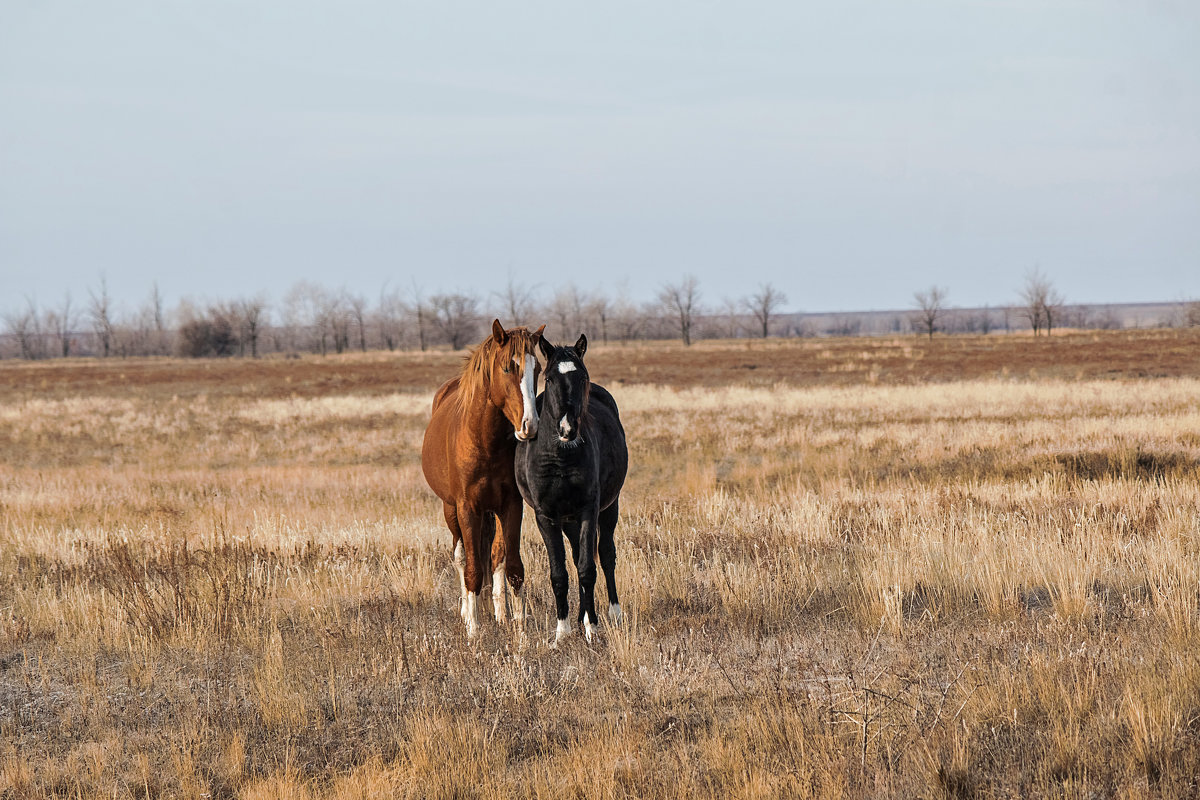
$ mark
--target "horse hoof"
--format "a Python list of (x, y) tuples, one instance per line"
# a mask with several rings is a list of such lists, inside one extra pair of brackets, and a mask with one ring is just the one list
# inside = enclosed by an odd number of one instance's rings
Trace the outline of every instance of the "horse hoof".
[(614, 626), (620, 625), (622, 618), (622, 613), (620, 605), (616, 603), (609, 604), (608, 613), (609, 622)]
[(564, 619), (561, 619), (557, 621), (554, 643), (555, 648), (562, 641), (573, 633), (573, 629), (568, 621)]

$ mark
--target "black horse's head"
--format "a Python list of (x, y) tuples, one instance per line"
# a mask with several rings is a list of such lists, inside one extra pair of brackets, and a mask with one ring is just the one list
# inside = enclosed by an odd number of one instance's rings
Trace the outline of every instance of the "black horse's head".
[(570, 445), (578, 444), (582, 420), (586, 412), (590, 386), (590, 379), (583, 359), (587, 346), (586, 336), (581, 335), (573, 347), (557, 347), (547, 341), (544, 334), (538, 344), (546, 360), (545, 371), (545, 387), (542, 410), (552, 420), (560, 442)]

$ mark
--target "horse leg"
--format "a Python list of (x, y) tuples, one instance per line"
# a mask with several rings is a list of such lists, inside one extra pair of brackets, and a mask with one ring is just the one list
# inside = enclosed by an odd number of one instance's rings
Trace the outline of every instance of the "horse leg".
[[(577, 565), (579, 558), (579, 550), (581, 523), (577, 520), (570, 519), (562, 521), (563, 531), (571, 547), (571, 561), (572, 565)], [(583, 608), (580, 604), (577, 613), (576, 623), (582, 624), (583, 614)]]
[(457, 510), (457, 517), (462, 531), (465, 556), (464, 583), (467, 591), (465, 605), (464, 620), (466, 624), (468, 638), (473, 638), (478, 630), (478, 620), (477, 611), (488, 555), (487, 525), (483, 515), (460, 504)]
[(536, 514), (536, 520), (546, 546), (550, 564), (550, 576), (555, 602), (557, 623), (555, 637), (555, 645), (572, 632), (572, 628), (567, 616), (569, 610), (567, 597), (568, 581), (563, 540), (563, 527), (546, 515)]
[(507, 616), (507, 601), (504, 583), (504, 575), (506, 560), (506, 543), (502, 530), (500, 535), (494, 535), (491, 544), (491, 560), (492, 580), (491, 589), (494, 613), (497, 623), (503, 623)]
[[(521, 526), (523, 511), (523, 503), (519, 497), (514, 501), (510, 501), (498, 516), (500, 531), (496, 541), (502, 543), (503, 558), (496, 560), (497, 547), (493, 545), (493, 599), (497, 596), (504, 598), (504, 583), (505, 577), (512, 589), (513, 599), (512, 619), (519, 624), (523, 624), (525, 613), (524, 602), (522, 594), (524, 579), (524, 568), (520, 553)], [(503, 607), (497, 606), (496, 612), (498, 621), (502, 621)]]
[(576, 549), (576, 561), (579, 590), (580, 619), (588, 641), (592, 640), (597, 619), (595, 608), (594, 592), (596, 577), (596, 560), (598, 520), (594, 512), (584, 517), (580, 526), (579, 543)]
[(615, 578), (616, 552), (614, 538), (614, 532), (617, 524), (619, 511), (619, 499), (600, 512), (598, 520), (599, 526), (598, 554), (601, 566), (604, 572), (609, 605), (608, 614), (610, 623), (615, 625), (620, 623), (622, 615), (617, 593)]
[(460, 579), (461, 598), (460, 603), (460, 617), (466, 622), (467, 606), (467, 590), (465, 576), (465, 569), (466, 561), (462, 533), (459, 525), (456, 506), (443, 502), (443, 508), (444, 516), (448, 527), (452, 534), (454, 545), (453, 560)]

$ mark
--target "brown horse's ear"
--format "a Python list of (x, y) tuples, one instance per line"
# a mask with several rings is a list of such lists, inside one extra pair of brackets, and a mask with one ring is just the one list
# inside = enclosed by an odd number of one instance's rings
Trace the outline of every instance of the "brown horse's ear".
[(531, 338), (536, 342), (542, 338), (544, 330), (546, 326), (544, 324), (531, 334)]
[(543, 334), (538, 341), (538, 346), (547, 362), (553, 356), (554, 347)]
[(492, 327), (492, 333), (493, 339), (498, 345), (502, 345), (506, 343), (508, 335), (498, 319), (494, 319)]
[(578, 356), (582, 359), (587, 349), (587, 340), (585, 335), (581, 334), (574, 346), (574, 348)]

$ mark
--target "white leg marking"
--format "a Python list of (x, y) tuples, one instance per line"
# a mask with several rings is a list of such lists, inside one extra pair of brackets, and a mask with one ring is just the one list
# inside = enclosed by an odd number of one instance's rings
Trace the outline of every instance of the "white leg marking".
[(501, 562), (493, 572), (492, 589), (492, 595), (495, 617), (498, 623), (503, 623), (507, 615), (507, 609), (505, 589), (505, 562)]
[(583, 624), (586, 638), (588, 642), (591, 642), (596, 631), (596, 626), (590, 619), (590, 615), (585, 612), (583, 620)]
[(477, 605), (478, 595), (472, 592), (467, 594), (466, 603), (466, 612), (464, 615), (468, 639), (472, 639), (476, 636), (478, 629)]
[(460, 579), (460, 615), (465, 621), (467, 610), (467, 589), (465, 581), (465, 552), (463, 546), (461, 539), (455, 546), (453, 560)]
[(573, 633), (573, 630), (570, 622), (566, 619), (558, 619), (555, 636), (555, 645), (559, 644), (562, 640)]
[(622, 617), (622, 612), (619, 603), (609, 603), (608, 614), (610, 623), (615, 626), (620, 624)]

